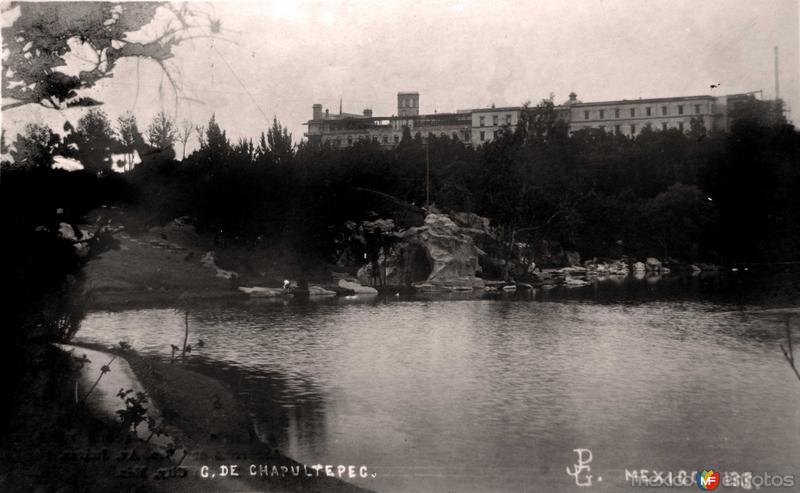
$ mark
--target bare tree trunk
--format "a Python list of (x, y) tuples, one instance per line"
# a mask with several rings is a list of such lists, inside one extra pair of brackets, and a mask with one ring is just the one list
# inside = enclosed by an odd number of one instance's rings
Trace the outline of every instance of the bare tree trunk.
[(185, 359), (187, 345), (189, 332), (189, 323), (188, 321), (189, 311), (187, 308), (184, 313), (185, 327), (185, 334), (184, 338), (182, 352), (182, 356), (181, 354), (182, 359)]

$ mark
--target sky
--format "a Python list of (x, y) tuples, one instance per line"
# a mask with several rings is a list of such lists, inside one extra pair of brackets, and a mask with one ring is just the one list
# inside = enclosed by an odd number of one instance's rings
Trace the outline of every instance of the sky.
[[(790, 103), (792, 120), (800, 120), (799, 17), (797, 0), (707, 0), (703, 1), (587, 0), (566, 3), (562, 0), (334, 1), (297, 1), (192, 3), (191, 7), (223, 21), (220, 39), (195, 39), (175, 49), (168, 67), (179, 83), (178, 99), (158, 65), (147, 61), (123, 60), (112, 77), (85, 94), (105, 102), (103, 109), (114, 120), (125, 111), (133, 111), (143, 128), (156, 112), (163, 110), (178, 121), (206, 124), (212, 113), (231, 138), (257, 138), (277, 117), (300, 141), (315, 102), (338, 113), (340, 99), (344, 112), (359, 113), (370, 107), (376, 116), (396, 114), (396, 92), (419, 91), (421, 113), (537, 102), (553, 94), (559, 104), (574, 90), (582, 102), (707, 94), (715, 95), (762, 90), (765, 97), (775, 96), (773, 46), (780, 47), (780, 95)], [(28, 121), (44, 122), (60, 130), (64, 120), (76, 121), (86, 109), (55, 111), (31, 105), (3, 112), (3, 127), (11, 137)], [(159, 32), (157, 21), (139, 36)]]

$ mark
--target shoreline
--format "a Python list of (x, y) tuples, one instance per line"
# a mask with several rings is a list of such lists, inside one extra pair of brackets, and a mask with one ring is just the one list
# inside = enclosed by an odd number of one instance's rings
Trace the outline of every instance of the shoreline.
[[(127, 361), (139, 382), (160, 412), (165, 430), (178, 446), (190, 449), (189, 460), (182, 465), (190, 471), (188, 476), (214, 490), (231, 481), (240, 488), (246, 484), (248, 490), (260, 491), (259, 481), (266, 481), (263, 491), (270, 491), (277, 483), (285, 491), (330, 491), (348, 493), (362, 493), (370, 491), (335, 477), (330, 477), (330, 471), (335, 475), (337, 471), (315, 470), (313, 466), (300, 463), (258, 439), (252, 420), (226, 383), (207, 375), (182, 367), (181, 362), (165, 363), (156, 358), (91, 343), (74, 343), (73, 345), (114, 355)], [(203, 477), (204, 471), (220, 475), (220, 467), (240, 466), (239, 478), (214, 479), (213, 476)], [(269, 465), (266, 475), (257, 467)], [(256, 466), (256, 475), (252, 476), (252, 466)]]

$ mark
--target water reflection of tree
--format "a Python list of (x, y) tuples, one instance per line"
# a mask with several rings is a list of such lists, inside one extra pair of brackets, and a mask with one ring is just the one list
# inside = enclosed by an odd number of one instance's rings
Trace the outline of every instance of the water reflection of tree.
[[(326, 396), (310, 378), (301, 379), (273, 369), (255, 368), (245, 368), (225, 362), (215, 361), (196, 361), (191, 364), (192, 369), (225, 382), (231, 387), (243, 406), (253, 415), (259, 431), (259, 438), (274, 447), (283, 448), (291, 439), (289, 431), (292, 427), (297, 435), (292, 438), (310, 446), (312, 455), (321, 456), (324, 452), (321, 447), (325, 442), (319, 438), (327, 436), (326, 421), (328, 402)], [(283, 405), (291, 402), (291, 407)]]
[(780, 347), (787, 361), (797, 377), (800, 381), (800, 373), (797, 368), (795, 362), (793, 351), (792, 334), (791, 325), (792, 315), (787, 315), (785, 322), (785, 328), (787, 341), (787, 345), (786, 349), (781, 343)]

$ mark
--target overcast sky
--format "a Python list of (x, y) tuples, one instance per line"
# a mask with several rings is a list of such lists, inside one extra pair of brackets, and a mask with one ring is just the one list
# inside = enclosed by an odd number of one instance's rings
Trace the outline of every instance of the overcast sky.
[[(230, 137), (257, 137), (275, 115), (300, 139), (315, 102), (337, 113), (341, 97), (345, 113), (371, 108), (376, 116), (395, 114), (397, 91), (419, 91), (422, 113), (538, 101), (552, 93), (559, 104), (574, 90), (582, 101), (731, 93), (763, 89), (766, 97), (774, 95), (773, 46), (780, 47), (780, 95), (789, 100), (795, 122), (800, 118), (798, 0), (674, 1), (611, 0), (465, 1), (371, 1), (196, 3), (193, 7), (221, 18), (225, 40), (196, 40), (177, 49), (171, 66), (182, 83), (178, 102), (156, 65), (128, 60), (119, 64), (114, 78), (103, 82), (91, 95), (105, 102), (104, 109), (113, 119), (126, 110), (134, 111), (142, 127), (161, 108), (180, 120), (205, 123), (213, 112)], [(59, 128), (65, 118), (76, 120), (84, 110), (74, 109), (59, 113), (31, 105), (3, 113), (3, 125), (13, 137), (20, 123), (38, 119)]]

